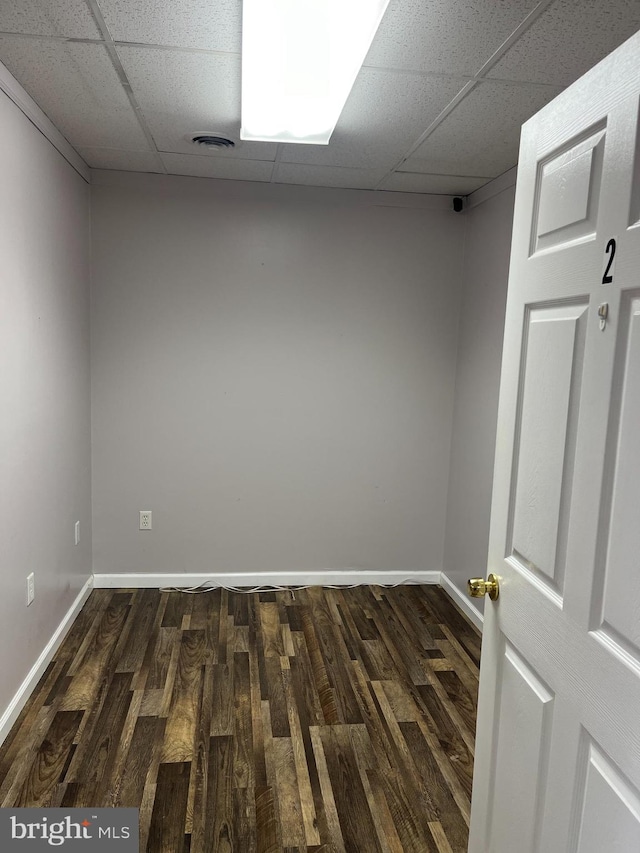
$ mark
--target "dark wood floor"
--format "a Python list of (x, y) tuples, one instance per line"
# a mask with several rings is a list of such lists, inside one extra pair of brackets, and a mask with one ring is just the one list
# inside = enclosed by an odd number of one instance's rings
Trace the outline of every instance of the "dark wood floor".
[(153, 590), (94, 590), (0, 752), (0, 806), (140, 806), (141, 850), (150, 853), (264, 853), (274, 851), (463, 853), (467, 844), (480, 638), (438, 587), (405, 586), (249, 594), (220, 590), (197, 596)]

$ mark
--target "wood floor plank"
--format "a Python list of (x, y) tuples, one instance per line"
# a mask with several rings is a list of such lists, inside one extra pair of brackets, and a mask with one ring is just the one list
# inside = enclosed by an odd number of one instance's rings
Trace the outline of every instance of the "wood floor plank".
[[(74, 675), (77, 668), (84, 658), (88, 649), (94, 641), (104, 613), (119, 594), (116, 590), (94, 590), (70, 630), (69, 634), (65, 639), (61, 653), (70, 662), (69, 674)], [(100, 595), (96, 602), (94, 596), (98, 593), (108, 593), (104, 595)]]
[(431, 649), (436, 647), (436, 642), (431, 633), (427, 630), (425, 625), (404, 599), (402, 592), (400, 589), (393, 595), (385, 594), (384, 598), (386, 602), (392, 610), (399, 625), (403, 627), (404, 633), (407, 637), (413, 637), (415, 643), (419, 643), (420, 647), (424, 649)]
[(258, 632), (257, 602), (258, 598), (257, 594), (249, 597), (248, 604), (249, 634), (249, 670), (251, 717), (251, 734), (253, 746), (253, 768), (256, 792), (267, 787), (266, 765), (264, 750), (264, 736), (262, 718), (262, 688), (260, 682), (260, 671), (258, 651)]
[(428, 729), (423, 723), (401, 723), (401, 729), (414, 758), (418, 771), (424, 780), (425, 786), (436, 809), (436, 813), (446, 832), (452, 847), (458, 853), (465, 853), (467, 844), (469, 813), (469, 801), (456, 776), (439, 751), (430, 740)]
[(136, 673), (142, 666), (149, 640), (150, 630), (157, 616), (161, 598), (160, 590), (152, 589), (139, 590), (140, 594), (132, 606), (130, 617), (132, 624), (132, 629), (128, 634), (121, 652), (118, 657), (116, 672), (129, 672)]
[(403, 853), (403, 846), (386, 798), (378, 777), (378, 773), (370, 774), (368, 770), (366, 774), (373, 799), (372, 811), (376, 822), (376, 827), (379, 826), (382, 834), (381, 845), (384, 850), (390, 853)]
[(63, 781), (81, 781), (86, 786), (95, 786), (95, 793), (91, 796), (97, 801), (104, 802), (108, 791), (108, 784), (117, 755), (125, 720), (128, 712), (132, 697), (130, 686), (132, 677), (130, 673), (118, 673), (112, 679), (99, 715), (91, 729), (91, 735), (81, 741), (77, 749), (66, 777)]
[(191, 842), (190, 853), (204, 853), (206, 846), (205, 830), (206, 812), (206, 800), (208, 792), (208, 776), (211, 717), (214, 690), (213, 669), (212, 664), (206, 663), (202, 672), (200, 701), (191, 768), (188, 799), (186, 828), (191, 834)]
[(281, 849), (278, 838), (278, 825), (273, 788), (269, 786), (261, 786), (256, 791), (256, 823), (257, 853), (278, 853)]
[(464, 722), (469, 732), (474, 733), (477, 712), (476, 707), (477, 703), (474, 698), (476, 694), (471, 692), (465, 688), (455, 670), (438, 672), (437, 677), (451, 702)]
[(248, 788), (233, 788), (233, 806), (234, 828), (235, 835), (244, 850), (253, 852), (257, 850), (257, 829), (256, 804), (254, 791)]
[(420, 714), (420, 710), (412, 696), (404, 687), (400, 681), (396, 680), (379, 681), (382, 687), (393, 714), (394, 719), (398, 722), (405, 722), (417, 720)]
[(229, 646), (229, 629), (228, 598), (229, 594), (227, 590), (221, 588), (220, 597), (220, 603), (218, 617), (218, 645), (216, 659), (219, 664), (223, 665), (228, 662)]
[(341, 853), (346, 853), (344, 839), (328, 768), (321, 736), (321, 727), (314, 726), (310, 730), (310, 736), (313, 748), (315, 763), (317, 767), (323, 802), (323, 810), (327, 825), (328, 839), (331, 846)]
[(166, 598), (166, 602), (162, 626), (164, 628), (181, 628), (184, 615), (188, 612), (190, 613), (193, 606), (193, 598), (189, 595), (182, 595), (176, 592), (162, 593)]
[(273, 739), (273, 747), (275, 778), (275, 785), (277, 796), (282, 842), (285, 847), (306, 846), (306, 838), (294, 757), (294, 752), (291, 737), (279, 737)]
[[(475, 745), (474, 732), (465, 724), (464, 708), (452, 700), (445, 687), (441, 678), (442, 672), (450, 670), (439, 669), (429, 672), (429, 685), (417, 685), (414, 690), (422, 699), (424, 707), (428, 709), (432, 715), (444, 714), (442, 719), (446, 720), (448, 726), (452, 726), (456, 737), (462, 739), (469, 754), (474, 755)], [(432, 693), (434, 697), (432, 708), (430, 708), (427, 699)]]
[(472, 756), (465, 742), (460, 729), (456, 724), (456, 720), (447, 712), (447, 708), (431, 686), (418, 686), (421, 695), (434, 723), (440, 745), (466, 794), (470, 798), (471, 790), (473, 761)]
[(148, 663), (148, 675), (145, 685), (146, 689), (159, 689), (164, 691), (174, 648), (178, 634), (178, 629), (174, 627), (170, 628), (160, 627), (155, 635), (149, 641), (145, 663)]
[(160, 710), (160, 717), (168, 718), (173, 698), (180, 656), (182, 632), (181, 629), (172, 628), (170, 637), (171, 646), (165, 650), (169, 657), (166, 667), (166, 676), (163, 685), (163, 695)]
[(151, 825), (157, 791), (160, 766), (164, 740), (164, 732), (166, 725), (166, 718), (159, 717), (159, 725), (156, 734), (156, 739), (152, 747), (149, 768), (145, 782), (140, 809), (140, 849), (149, 853), (154, 853), (152, 845), (148, 843), (151, 830)]
[(399, 724), (396, 720), (381, 683), (375, 681), (371, 686), (376, 699), (380, 706), (393, 746), (396, 758), (391, 774), (396, 774), (398, 784), (394, 787), (401, 791), (404, 787), (406, 797), (410, 802), (411, 809), (416, 813), (422, 813), (428, 818), (436, 815), (431, 815), (431, 801), (428, 793), (424, 788), (410, 748), (405, 740), (403, 732)]
[(335, 692), (331, 684), (325, 663), (321, 652), (312, 614), (308, 607), (303, 607), (301, 614), (305, 642), (311, 665), (312, 675), (322, 710), (324, 722), (329, 725), (340, 722)]
[(255, 782), (253, 750), (250, 672), (249, 657), (247, 653), (237, 652), (234, 656), (234, 709), (233, 756), (234, 787), (238, 789), (255, 789)]
[(216, 588), (204, 594), (195, 596), (191, 617), (191, 629), (204, 630), (205, 634), (205, 654), (207, 663), (217, 663), (219, 651), (219, 634), (221, 595), (221, 588)]
[(164, 691), (163, 689), (148, 689), (143, 691), (142, 699), (139, 711), (139, 716), (147, 716), (156, 717), (160, 715)]
[(330, 593), (330, 589), (325, 597), (321, 588), (312, 588), (308, 593), (308, 601), (313, 613), (313, 618), (320, 647), (326, 670), (333, 690), (338, 712), (339, 720), (344, 723), (353, 724), (362, 723), (362, 718), (349, 675), (350, 663), (351, 659), (338, 626), (332, 618)]
[[(311, 727), (322, 723), (323, 718), (317, 693), (308, 688), (314, 686), (309, 667), (304, 670), (300, 667), (302, 649), (306, 650), (303, 643), (299, 645), (294, 641), (297, 651), (296, 657), (290, 660), (290, 681), (288, 687), (292, 692), (292, 697), (287, 692), (287, 700), (289, 705), (290, 723), (294, 745), (294, 754), (298, 760), (298, 737), (301, 737), (304, 757), (300, 756), (300, 762), (304, 761), (304, 767), (297, 768), (308, 841), (317, 834), (320, 840), (329, 837), (327, 817), (311, 733)], [(312, 801), (308, 802), (307, 778), (311, 789)], [(313, 697), (309, 703), (309, 696)]]
[(393, 758), (393, 751), (385, 728), (382, 724), (378, 707), (375, 702), (370, 688), (371, 682), (367, 677), (360, 663), (356, 661), (353, 666), (356, 694), (359, 700), (366, 727), (369, 734), (376, 759), (385, 770), (391, 769)]
[(212, 665), (213, 682), (214, 686), (212, 710), (211, 715), (211, 736), (233, 736), (234, 724), (234, 661), (232, 657), (230, 663), (226, 662)]
[(190, 765), (186, 762), (161, 764), (159, 769), (149, 836), (148, 848), (156, 853), (186, 853), (185, 835), (184, 830), (189, 781)]
[(100, 615), (106, 610), (117, 591), (112, 589), (94, 589), (76, 618), (56, 655), (56, 660), (65, 660), (70, 663), (76, 656), (78, 651), (89, 634), (93, 624), (98, 624)]
[(162, 762), (192, 762), (201, 688), (202, 669), (204, 658), (204, 632), (200, 630), (187, 630), (182, 632), (173, 695), (169, 711), (165, 735), (165, 741)]
[(371, 681), (372, 680), (384, 681), (397, 679), (398, 675), (398, 668), (394, 663), (385, 644), (380, 638), (376, 640), (366, 640), (362, 641), (360, 649), (360, 660)]
[(416, 805), (417, 801), (414, 791), (410, 792), (407, 788), (412, 786), (412, 781), (402, 777), (397, 773), (382, 775), (377, 768), (368, 772), (375, 781), (377, 788), (382, 792), (392, 819), (395, 835), (399, 838), (402, 850), (414, 853), (437, 853), (437, 849), (425, 825), (426, 813)]
[[(57, 665), (63, 668), (58, 670), (56, 679), (53, 684), (49, 693), (45, 698), (44, 705), (50, 705), (56, 698), (65, 694), (70, 684), (72, 677), (68, 675), (69, 661), (64, 661), (60, 660)], [(35, 688), (39, 690), (44, 688)]]
[(272, 731), (274, 737), (290, 737), (288, 716), (282, 680), (281, 659), (285, 654), (278, 602), (260, 603), (260, 628), (262, 636), (262, 653), (264, 657), (263, 670), (267, 685), (265, 699), (269, 700)]
[(437, 821), (431, 821), (427, 823), (434, 841), (437, 847), (438, 853), (454, 853), (443, 827), (441, 823)]
[(317, 827), (317, 819), (308, 761), (308, 749), (306, 748), (299, 716), (296, 706), (295, 698), (291, 678), (291, 670), (288, 665), (283, 671), (283, 680), (285, 699), (287, 705), (291, 735), (291, 743), (305, 835), (306, 844), (312, 846), (321, 843)]
[(207, 799), (205, 809), (205, 829), (206, 849), (220, 853), (231, 853), (242, 846), (235, 837), (234, 828), (233, 791), (233, 748), (231, 736), (218, 736), (210, 738)]
[(412, 684), (419, 684), (428, 683), (428, 678), (420, 664), (422, 655), (410, 638), (406, 637), (403, 633), (403, 629), (397, 624), (392, 610), (388, 605), (385, 596), (382, 601), (377, 603), (374, 618), (375, 623), (385, 647), (397, 670), (402, 676), (407, 678)]
[(478, 677), (479, 635), (440, 589), (414, 586), (389, 588), (364, 586), (353, 589), (312, 589), (246, 593), (216, 589), (197, 595), (151, 590), (94, 590), (0, 750), (0, 805), (139, 807), (141, 853), (464, 853), (467, 844)]
[(330, 781), (333, 790), (335, 802), (346, 850), (358, 850), (362, 853), (380, 853), (381, 847), (376, 834), (374, 824), (355, 760), (349, 734), (349, 726), (342, 725), (320, 727), (320, 733)]
[(351, 594), (351, 590), (337, 590), (333, 592), (340, 603), (340, 611), (344, 620), (351, 628), (354, 637), (358, 638), (362, 641), (375, 641), (379, 639), (379, 634), (372, 619), (365, 611), (359, 603), (362, 599), (358, 596)]
[(142, 797), (154, 747), (157, 741), (163, 737), (166, 721), (155, 717), (139, 717), (137, 721), (130, 747), (122, 771), (120, 783), (115, 805), (119, 807), (140, 807)]
[(374, 765), (371, 756), (371, 745), (365, 725), (359, 726), (355, 725), (350, 727), (350, 737), (352, 744), (356, 763), (380, 847), (383, 853), (389, 853), (394, 849), (402, 851), (402, 845), (394, 822), (384, 796), (376, 796), (376, 792), (380, 793), (379, 786), (373, 785), (369, 773)]
[[(54, 700), (48, 701), (53, 686), (57, 681), (59, 674), (68, 669), (68, 661), (56, 660), (51, 662), (38, 684), (30, 700), (22, 710), (0, 750), (0, 784), (6, 780), (21, 751), (27, 749), (34, 731), (34, 727), (43, 707), (50, 707)], [(59, 690), (57, 697), (61, 695)]]
[(59, 781), (82, 717), (82, 711), (61, 711), (56, 714), (45, 739), (38, 749), (29, 772), (14, 801), (14, 806), (23, 808), (48, 805), (55, 786)]
[(322, 706), (314, 678), (309, 652), (304, 639), (304, 633), (292, 633), (295, 656), (290, 662), (291, 681), (299, 716), (306, 721), (308, 725), (321, 725), (324, 721)]
[(61, 708), (63, 710), (83, 710), (88, 709), (97, 695), (103, 673), (107, 668), (116, 645), (123, 633), (130, 609), (130, 595), (116, 595), (112, 597), (110, 604), (101, 615), (91, 642), (74, 668), (75, 660), (68, 671), (73, 677), (65, 693)]

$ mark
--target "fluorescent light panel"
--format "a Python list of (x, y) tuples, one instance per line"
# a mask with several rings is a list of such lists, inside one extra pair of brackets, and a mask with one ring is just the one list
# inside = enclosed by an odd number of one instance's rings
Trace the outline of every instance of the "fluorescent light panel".
[(243, 0), (242, 71), (242, 116), (241, 139), (327, 145), (386, 8), (389, 0)]

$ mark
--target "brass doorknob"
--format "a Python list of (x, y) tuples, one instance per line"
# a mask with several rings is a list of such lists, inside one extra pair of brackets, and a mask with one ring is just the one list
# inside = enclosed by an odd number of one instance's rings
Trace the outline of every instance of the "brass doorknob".
[(481, 578), (470, 578), (467, 583), (468, 589), (470, 596), (480, 598), (487, 594), (489, 595), (490, 599), (495, 601), (499, 596), (499, 584), (497, 576), (492, 573), (488, 575), (487, 581)]

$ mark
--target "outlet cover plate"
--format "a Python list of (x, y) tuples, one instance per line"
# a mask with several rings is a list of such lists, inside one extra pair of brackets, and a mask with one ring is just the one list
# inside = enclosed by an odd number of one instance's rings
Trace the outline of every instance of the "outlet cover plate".
[(152, 530), (152, 511), (140, 511), (139, 516), (139, 530)]

